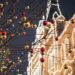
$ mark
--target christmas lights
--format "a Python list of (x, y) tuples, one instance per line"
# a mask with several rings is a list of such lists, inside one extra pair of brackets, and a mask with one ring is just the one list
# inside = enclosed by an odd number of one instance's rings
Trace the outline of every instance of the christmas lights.
[[(34, 0), (29, 4), (26, 6), (24, 6), (22, 10), (19, 10), (19, 12), (16, 12), (16, 8), (15, 8), (17, 4), (19, 1), (20, 0), (13, 0), (12, 3), (13, 1), (12, 6), (12, 10), (9, 11), (11, 12), (7, 14), (9, 15), (4, 14), (5, 7), (10, 4), (9, 3), (8, 1), (4, 2), (4, 4), (2, 3), (0, 3), (0, 23), (1, 23), (0, 27), (1, 25), (0, 30), (0, 65), (1, 65), (0, 69), (3, 74), (4, 71), (4, 75), (6, 73), (7, 69), (13, 70), (12, 69), (17, 67), (18, 63), (19, 65), (22, 64), (24, 62), (21, 57), (19, 57), (17, 58), (17, 62), (12, 61), (9, 57), (10, 57), (11, 53), (11, 51), (21, 51), (19, 50), (26, 52), (26, 51), (29, 52), (34, 55), (35, 53), (36, 55), (40, 53), (42, 56), (40, 59), (40, 62), (44, 63), (45, 62), (44, 55), (47, 56), (45, 55), (49, 56), (49, 54), (47, 54), (45, 53), (46, 49), (44, 47), (40, 48), (36, 47), (37, 48), (33, 48), (31, 49), (29, 44), (25, 44), (25, 45), (21, 47), (17, 47), (13, 46), (13, 47), (9, 45), (8, 47), (9, 42), (18, 36), (25, 37), (23, 38), (27, 37), (27, 36), (29, 37), (34, 35), (30, 35), (28, 36), (26, 30), (26, 29), (30, 29), (29, 28), (33, 29), (38, 27), (37, 25), (32, 23), (34, 21), (35, 21), (41, 17), (38, 17), (42, 15), (41, 14), (44, 10), (43, 8), (41, 11), (41, 13), (39, 11), (38, 14), (37, 13), (36, 17), (33, 21), (33, 18), (31, 19), (32, 16), (30, 15), (31, 16), (26, 15), (29, 13), (33, 14), (34, 12), (32, 11), (36, 11), (33, 9), (35, 8), (31, 9), (32, 3), (33, 5)], [(43, 21), (43, 26), (48, 27), (51, 29), (51, 24), (55, 24), (53, 19), (49, 22), (46, 20)], [(57, 29), (55, 27), (50, 33), (48, 33), (42, 38), (38, 40), (34, 43), (31, 45), (37, 45), (38, 41), (40, 42), (42, 39), (51, 39), (46, 36), (52, 34), (51, 33), (52, 32)], [(54, 58), (58, 58), (60, 61), (61, 57), (52, 56), (50, 55), (50, 56)], [(58, 37), (53, 38), (56, 40), (54, 41), (59, 41)], [(68, 69), (68, 66), (64, 65), (64, 68), (67, 69)], [(46, 46), (47, 46), (47, 47), (52, 45), (40, 44)], [(18, 24), (17, 27), (15, 23), (15, 21), (16, 23), (18, 20)], [(67, 51), (70, 53), (72, 53), (72, 50)], [(37, 34), (35, 35), (40, 35), (40, 36), (44, 34)], [(35, 49), (37, 49), (40, 51), (35, 51)], [(40, 7), (40, 4), (38, 7), (34, 7), (36, 8)], [(70, 23), (74, 23), (74, 21), (73, 21)], [(17, 71), (19, 72), (19, 68)], [(6, 49), (9, 48), (9, 50)], [(30, 21), (29, 19), (30, 17)], [(15, 25), (16, 27), (15, 29)], [(21, 33), (20, 31), (21, 29)], [(58, 44), (57, 46), (59, 46)], [(24, 54), (23, 52), (22, 54)], [(65, 60), (64, 58), (63, 60)], [(43, 3), (42, 4), (43, 6)], [(7, 18), (4, 18), (5, 17)], [(27, 59), (26, 60), (27, 62)]]

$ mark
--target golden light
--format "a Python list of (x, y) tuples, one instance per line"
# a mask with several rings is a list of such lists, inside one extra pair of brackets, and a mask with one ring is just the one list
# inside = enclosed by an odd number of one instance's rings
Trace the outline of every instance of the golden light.
[(29, 21), (23, 24), (24, 28), (29, 28), (30, 26), (30, 22)]

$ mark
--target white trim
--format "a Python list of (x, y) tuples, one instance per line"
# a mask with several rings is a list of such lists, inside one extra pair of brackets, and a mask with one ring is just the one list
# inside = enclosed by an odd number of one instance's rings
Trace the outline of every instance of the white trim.
[(38, 61), (35, 67), (32, 71), (32, 75), (41, 75), (41, 66), (39, 61)]

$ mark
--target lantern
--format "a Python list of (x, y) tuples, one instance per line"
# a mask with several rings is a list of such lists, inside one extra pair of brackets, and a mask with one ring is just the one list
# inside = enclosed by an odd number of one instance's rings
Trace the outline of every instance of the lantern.
[(44, 52), (45, 50), (45, 48), (43, 46), (40, 50), (42, 51), (40, 52)]
[(0, 8), (3, 8), (3, 3), (0, 3)]
[(13, 19), (15, 20), (19, 17), (16, 16), (14, 16)]
[(58, 41), (58, 37), (55, 37), (55, 41)]
[(24, 47), (24, 49), (28, 50), (30, 48), (29, 44), (26, 44)]
[(18, 57), (16, 58), (19, 60), (22, 58)]
[(48, 25), (48, 21), (43, 21), (43, 25), (46, 26)]
[(43, 46), (40, 50), (42, 55), (44, 55), (45, 48)]
[(29, 21), (23, 24), (24, 26), (24, 28), (29, 28), (30, 26), (30, 22)]
[(12, 19), (8, 19), (7, 21), (7, 25), (8, 24), (12, 22)]
[(31, 28), (37, 28), (37, 25), (31, 25)]
[(25, 8), (30, 9), (30, 7), (28, 6)]
[(5, 30), (4, 32), (3, 30), (2, 35), (6, 35), (7, 34)]
[(24, 16), (20, 19), (23, 21), (26, 21), (27, 20), (26, 16)]
[(5, 35), (4, 34), (3, 39), (6, 40), (7, 36)]
[(44, 58), (40, 58), (40, 62), (44, 63), (42, 62), (44, 62)]

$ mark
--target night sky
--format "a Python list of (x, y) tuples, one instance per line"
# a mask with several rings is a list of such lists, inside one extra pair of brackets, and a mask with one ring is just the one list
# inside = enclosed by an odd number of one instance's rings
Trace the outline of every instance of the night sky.
[[(18, 11), (19, 13), (19, 10), (25, 6), (30, 6), (30, 8), (27, 12), (26, 10), (26, 15), (32, 23), (38, 23), (39, 21), (40, 19), (41, 21), (41, 17), (44, 11), (44, 15), (46, 12), (45, 8), (46, 9), (47, 0), (20, 0), (20, 1), (16, 6), (16, 13), (15, 13), (16, 15)], [(12, 40), (11, 39), (10, 45), (12, 46), (13, 45), (15, 47), (19, 47), (23, 45), (27, 42), (31, 45), (31, 44), (34, 40), (35, 39), (35, 35), (36, 29), (30, 29), (26, 30), (28, 36), (27, 36), (25, 37), (20, 37), (18, 36)], [(66, 18), (67, 20), (71, 18), (75, 12), (75, 0), (61, 0), (59, 1), (60, 5), (60, 8), (62, 12), (62, 13)], [(13, 52), (12, 50), (11, 59), (16, 62), (17, 57), (21, 57), (23, 59), (21, 60), (27, 61), (17, 66), (15, 70), (12, 71), (14, 71), (14, 75), (16, 75), (17, 71), (16, 73), (16, 69), (20, 69), (20, 72), (18, 72), (24, 74), (22, 75), (27, 75), (23, 73), (26, 71), (28, 63), (27, 59), (27, 55), (28, 53), (23, 50), (18, 50), (20, 51), (15, 50)], [(11, 10), (12, 6), (11, 8), (12, 2), (14, 0), (9, 0), (9, 4), (7, 8), (6, 8), (4, 12), (6, 16), (8, 13), (9, 15), (9, 10)], [(17, 25), (17, 22), (14, 23), (16, 28)], [(9, 32), (11, 30), (9, 27)], [(3, 0), (0, 0), (1, 3)], [(33, 35), (31, 36), (28, 35)], [(52, 15), (51, 13), (50, 15)], [(1, 25), (1, 21), (0, 23)], [(35, 20), (32, 20), (33, 19)]]
[(63, 15), (68, 19), (70, 19), (72, 17), (75, 12), (75, 0), (59, 0), (60, 2), (60, 8), (62, 12)]

